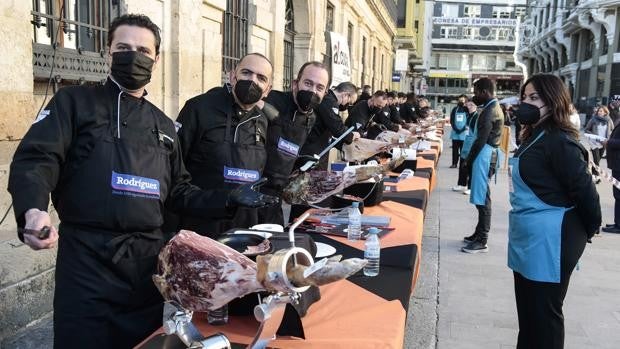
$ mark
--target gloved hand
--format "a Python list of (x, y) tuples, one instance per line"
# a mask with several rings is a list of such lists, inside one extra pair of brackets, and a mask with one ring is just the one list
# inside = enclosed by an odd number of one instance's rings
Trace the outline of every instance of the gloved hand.
[(264, 177), (257, 181), (241, 185), (229, 193), (227, 201), (227, 207), (234, 207), (243, 206), (252, 208), (256, 208), (273, 204), (278, 203), (278, 198), (276, 197), (260, 193), (257, 189), (268, 180)]

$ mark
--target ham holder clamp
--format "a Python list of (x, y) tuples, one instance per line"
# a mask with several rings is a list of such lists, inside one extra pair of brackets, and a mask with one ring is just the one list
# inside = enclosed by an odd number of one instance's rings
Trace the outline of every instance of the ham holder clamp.
[[(193, 311), (203, 312), (217, 309), (234, 299), (254, 292), (265, 291), (269, 293), (254, 309), (254, 316), (260, 324), (253, 340), (246, 348), (257, 349), (266, 348), (269, 342), (274, 339), (284, 317), (287, 304), (294, 304), (298, 302), (300, 295), (312, 286), (319, 286), (348, 277), (361, 269), (367, 262), (362, 259), (354, 258), (341, 261), (339, 256), (321, 260), (315, 264), (311, 255), (307, 250), (295, 246), (294, 231), (310, 215), (306, 212), (290, 227), (289, 234), (290, 247), (276, 251), (272, 254), (258, 255), (255, 262), (242, 254), (218, 242), (188, 231), (181, 231), (166, 245), (160, 254), (158, 268), (159, 274), (153, 276), (154, 283), (166, 301), (163, 316), (163, 330), (168, 335), (175, 335), (182, 341), (186, 348), (200, 348), (217, 349), (232, 348), (225, 335), (219, 333), (206, 338), (201, 334), (192, 322)], [(142, 349), (155, 348), (154, 346), (143, 346)]]

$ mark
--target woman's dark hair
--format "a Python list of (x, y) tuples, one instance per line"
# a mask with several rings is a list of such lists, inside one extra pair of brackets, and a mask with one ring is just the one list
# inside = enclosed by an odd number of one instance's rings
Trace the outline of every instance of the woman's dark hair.
[(112, 43), (114, 36), (115, 31), (118, 27), (122, 25), (135, 26), (145, 28), (151, 31), (155, 38), (155, 46), (156, 54), (159, 54), (160, 50), (161, 39), (160, 32), (160, 28), (156, 24), (151, 21), (149, 17), (139, 14), (127, 14), (116, 18), (112, 22), (110, 26), (108, 31), (108, 35), (107, 46), (110, 47)]
[[(555, 128), (560, 129), (574, 139), (578, 139), (580, 133), (575, 128), (570, 121), (570, 109), (571, 101), (568, 89), (559, 77), (551, 74), (537, 74), (530, 77), (522, 86), (520, 92), (523, 101), (526, 85), (531, 84), (549, 110), (550, 116), (541, 124), (547, 131)], [(533, 125), (524, 125), (520, 137), (524, 141), (532, 135)]]

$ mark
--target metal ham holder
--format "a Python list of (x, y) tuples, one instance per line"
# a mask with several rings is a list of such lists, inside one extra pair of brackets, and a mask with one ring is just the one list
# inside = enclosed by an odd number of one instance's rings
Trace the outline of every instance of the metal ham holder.
[[(274, 339), (284, 317), (287, 304), (294, 304), (298, 302), (301, 294), (310, 288), (310, 286), (299, 287), (293, 286), (286, 273), (287, 267), (291, 262), (294, 266), (300, 263), (309, 266), (314, 264), (313, 258), (307, 250), (295, 246), (294, 231), (311, 214), (305, 213), (289, 228), (289, 240), (291, 247), (276, 251), (268, 264), (266, 276), (270, 283), (277, 291), (262, 299), (261, 303), (255, 306), (254, 313), (255, 319), (261, 323), (253, 340), (246, 348), (251, 349), (263, 349), (267, 347), (268, 343)], [(192, 322), (193, 312), (185, 309), (175, 302), (169, 301), (164, 304), (163, 319), (163, 330), (168, 335), (175, 334), (187, 348), (218, 349), (232, 349), (231, 343), (224, 334), (219, 333), (205, 338)], [(170, 345), (165, 348), (174, 348)]]

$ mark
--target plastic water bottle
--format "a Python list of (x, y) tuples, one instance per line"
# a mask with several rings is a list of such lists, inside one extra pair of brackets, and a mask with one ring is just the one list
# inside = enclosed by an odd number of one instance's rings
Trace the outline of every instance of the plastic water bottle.
[(368, 261), (366, 265), (363, 270), (365, 276), (376, 276), (379, 274), (380, 264), (380, 241), (378, 236), (379, 230), (373, 227), (369, 229), (367, 237), (365, 243), (365, 247), (364, 258)]
[(361, 236), (361, 213), (359, 209), (359, 202), (353, 202), (348, 214), (348, 229), (347, 236), (348, 240), (360, 240)]
[(208, 323), (211, 325), (224, 325), (228, 323), (228, 305), (225, 305), (221, 307), (212, 311), (208, 311), (207, 316)]

